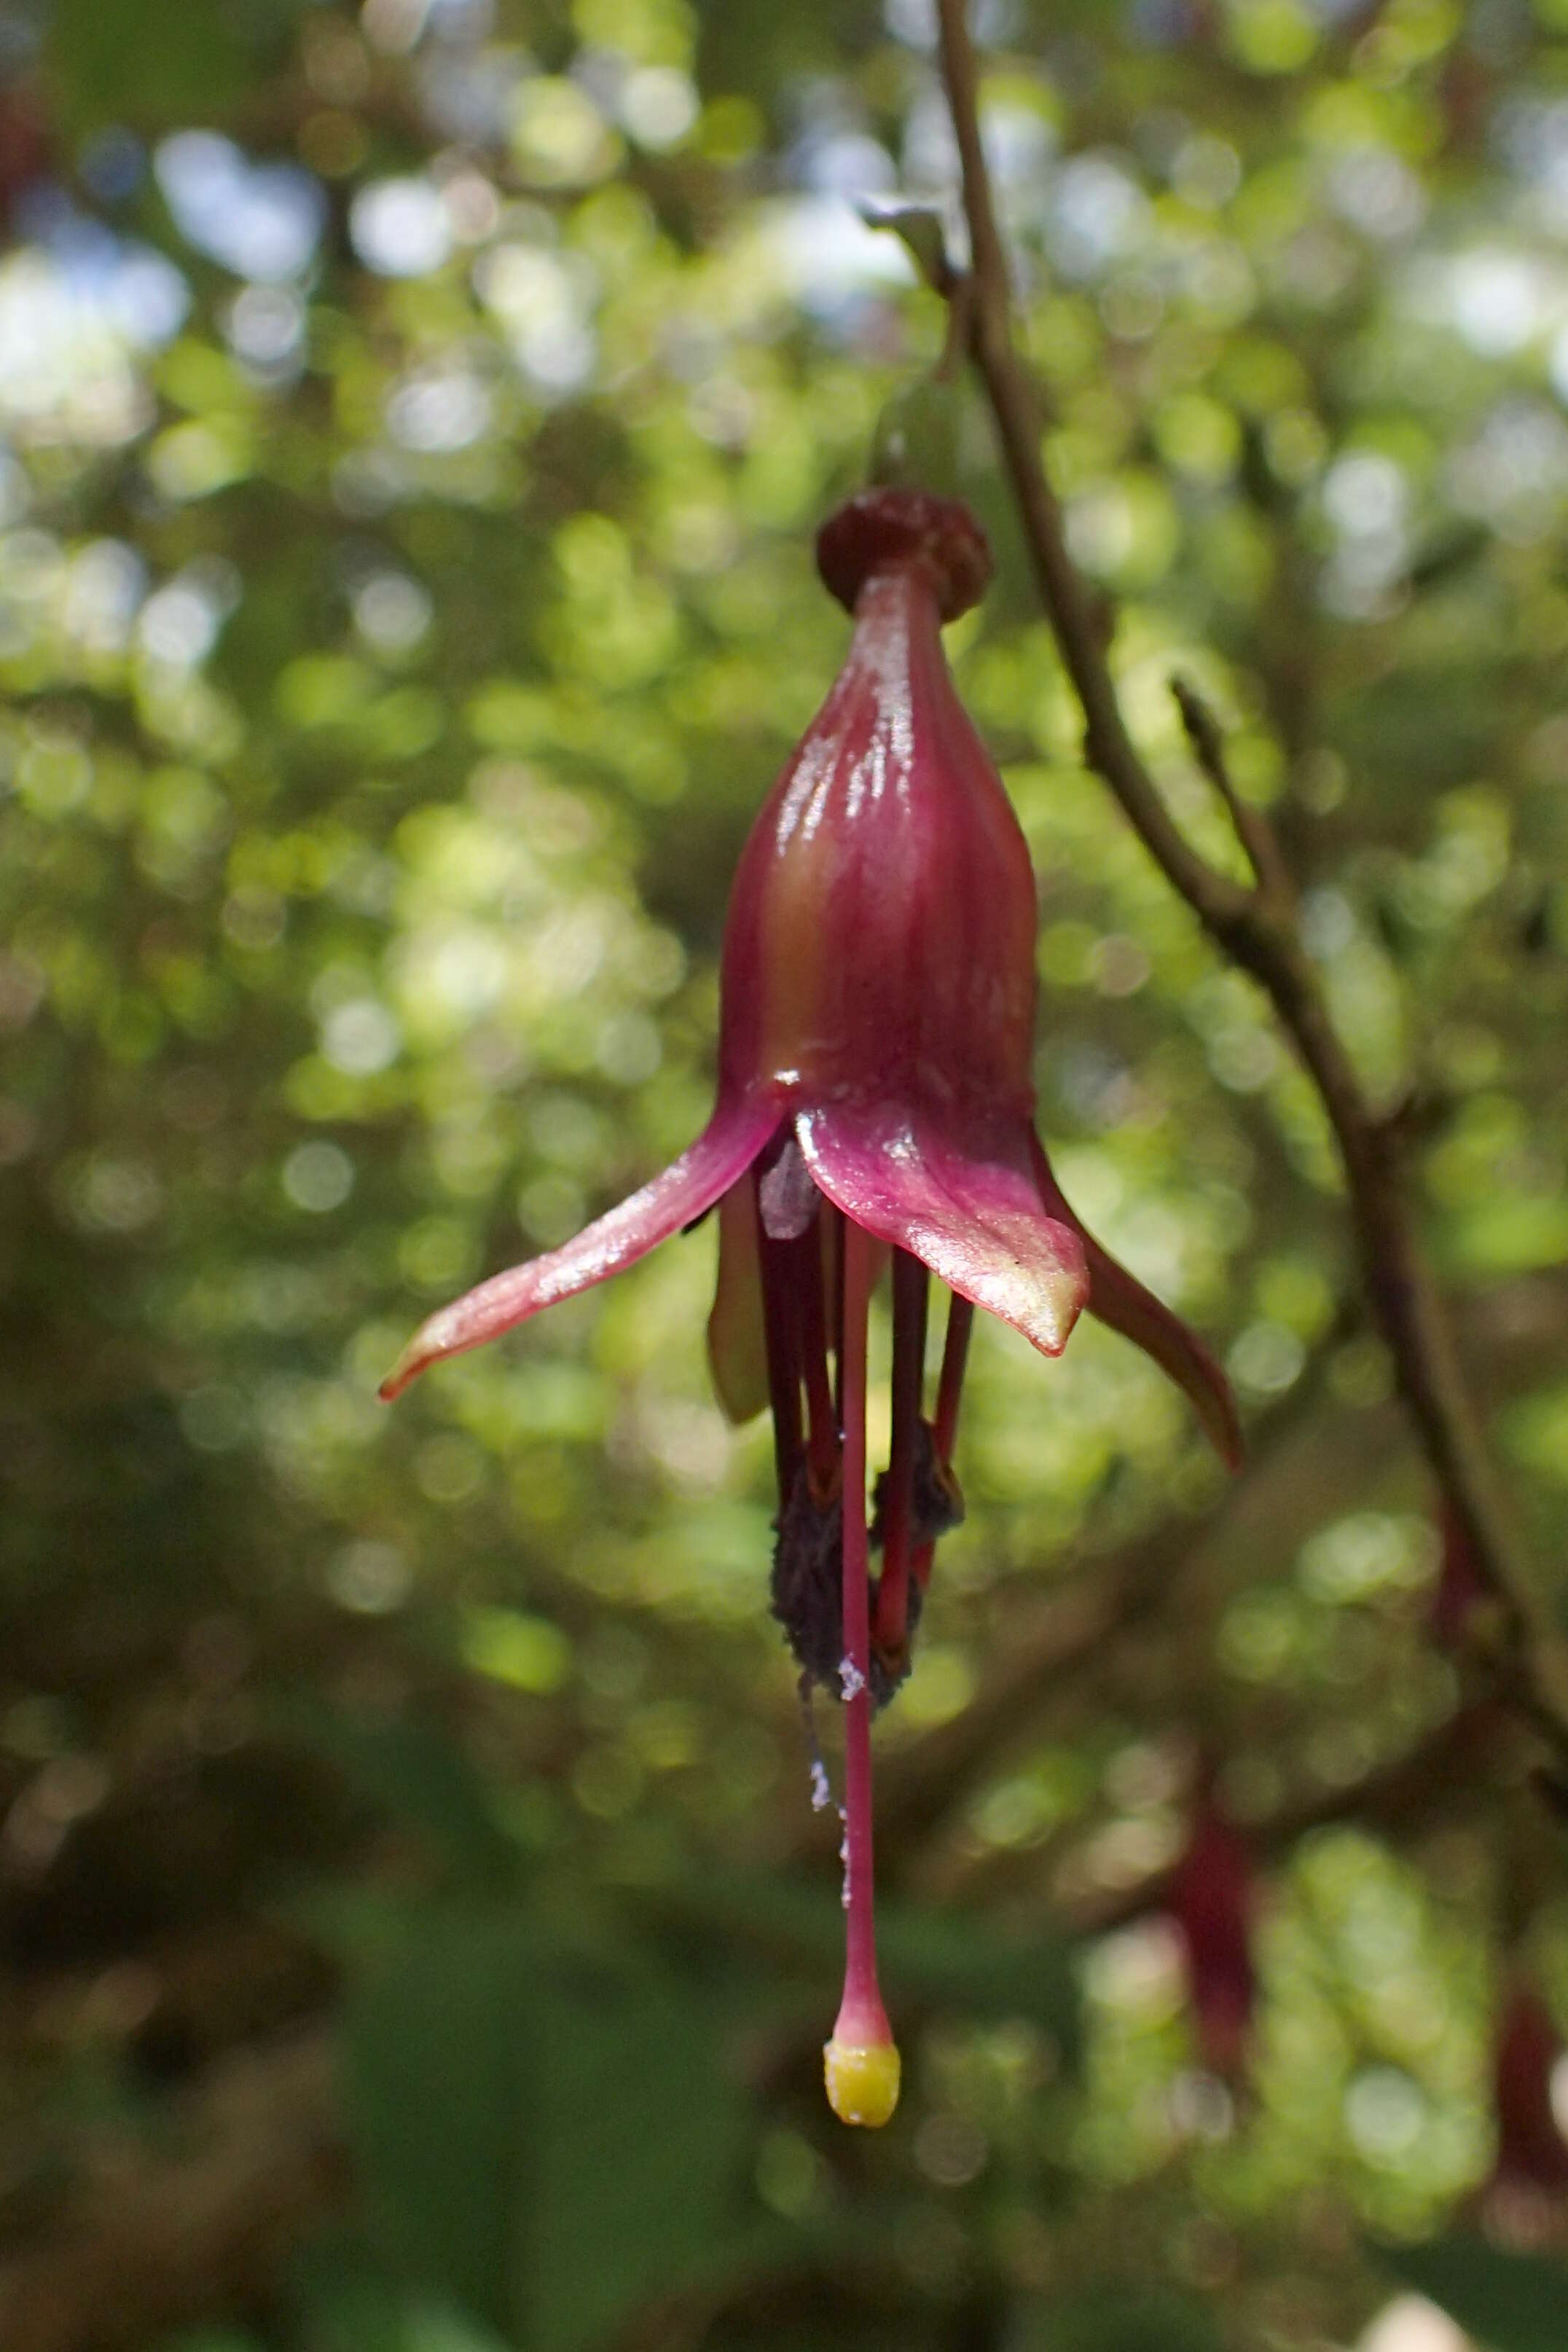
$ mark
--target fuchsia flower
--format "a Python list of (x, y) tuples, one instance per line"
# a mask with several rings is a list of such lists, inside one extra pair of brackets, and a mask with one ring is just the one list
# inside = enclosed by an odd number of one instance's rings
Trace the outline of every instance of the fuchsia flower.
[(1439, 1573), (1432, 1592), (1427, 1621), (1431, 1635), (1439, 1647), (1451, 1655), (1461, 1655), (1477, 1633), (1479, 1620), (1491, 1604), (1491, 1595), (1477, 1569), (1469, 1538), (1450, 1504), (1442, 1503), (1437, 1523), (1441, 1544)]
[[(845, 1702), (847, 1970), (843, 2001), (826, 2058), (829, 2098), (846, 2121), (879, 2125), (897, 2103), (899, 2063), (878, 1985), (872, 1906), (870, 1713), (902, 1677), (937, 1536), (962, 1513), (952, 1460), (973, 1307), (986, 1307), (1054, 1357), (1084, 1306), (1142, 1347), (1188, 1391), (1224, 1457), (1238, 1454), (1234, 1407), (1224, 1379), (1197, 1340), (1084, 1232), (1058, 1191), (1033, 1128), (1036, 894), (1027, 847), (998, 777), (952, 689), (940, 627), (979, 600), (991, 568), (984, 535), (963, 507), (909, 490), (874, 489), (850, 499), (818, 535), (819, 572), (856, 623), (842, 672), (756, 820), (735, 880), (723, 948), (718, 1107), (704, 1134), (662, 1174), (568, 1244), (494, 1277), (424, 1324), (382, 1390), (391, 1399), (426, 1364), (479, 1344), (619, 1269), (719, 1206), (721, 1269), (709, 1342), (720, 1402), (735, 1420), (772, 1405), (780, 1501), (773, 1602), (804, 1672)], [(893, 1321), (892, 1413), (889, 1465), (867, 1525), (866, 1348), (868, 1297), (890, 1252)], [(929, 1273), (952, 1293), (933, 1421), (922, 1417)]]
[(1521, 1979), (1510, 1988), (1498, 2026), (1493, 2053), (1493, 2081), (1497, 2129), (1497, 2150), (1491, 2185), (1494, 2193), (1532, 2192), (1560, 2199), (1568, 2188), (1568, 2147), (1553, 2095), (1553, 2077), (1564, 2056), (1563, 2043), (1544, 2000), (1530, 1982)]
[(1171, 1880), (1167, 1906), (1182, 1934), (1193, 2015), (1204, 2063), (1215, 2075), (1234, 2080), (1242, 2071), (1257, 1997), (1257, 1980), (1251, 1948), (1255, 1895), (1254, 1868), (1247, 1843), (1206, 1793), (1202, 1797), (1186, 1847)]

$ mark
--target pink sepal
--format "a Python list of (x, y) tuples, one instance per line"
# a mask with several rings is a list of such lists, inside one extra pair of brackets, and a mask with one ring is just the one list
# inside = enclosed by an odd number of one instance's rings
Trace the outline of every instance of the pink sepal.
[(1022, 1121), (898, 1102), (838, 1100), (798, 1114), (795, 1133), (819, 1190), (858, 1226), (918, 1257), (951, 1288), (1017, 1328), (1047, 1355), (1058, 1355), (1089, 1292), (1083, 1245), (1074, 1226), (1044, 1213), (1030, 1166), (1030, 1131)]
[(722, 1099), (711, 1122), (688, 1150), (641, 1189), (563, 1246), (493, 1276), (425, 1321), (380, 1389), (382, 1398), (390, 1402), (429, 1363), (472, 1349), (515, 1327), (536, 1313), (626, 1268), (690, 1222), (706, 1214), (760, 1154), (780, 1124), (780, 1108), (772, 1094), (757, 1091)]

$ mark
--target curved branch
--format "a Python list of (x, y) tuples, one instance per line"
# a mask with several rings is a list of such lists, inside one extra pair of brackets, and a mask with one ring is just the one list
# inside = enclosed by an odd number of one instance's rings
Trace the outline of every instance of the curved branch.
[[(1500, 1690), (1563, 1761), (1568, 1760), (1568, 1711), (1556, 1639), (1540, 1613), (1502, 1510), (1479, 1416), (1467, 1391), (1452, 1329), (1416, 1234), (1396, 1131), (1368, 1099), (1329, 1015), (1273, 846), (1264, 854), (1257, 889), (1215, 870), (1181, 835), (1123, 722), (1093, 604), (1067, 549), (1060, 509), (1044, 472), (1036, 400), (1013, 341), (1009, 279), (979, 131), (976, 63), (966, 26), (966, 0), (938, 0), (942, 69), (956, 134), (972, 251), (971, 349), (986, 389), (1043, 604), (1085, 715), (1085, 762), (1102, 778), (1163, 873), (1232, 961), (1260, 983), (1321, 1097), (1340, 1148), (1366, 1289), (1435, 1479), (1468, 1544), (1476, 1570), (1499, 1602), (1501, 1631), (1491, 1664)], [(1245, 845), (1253, 853), (1266, 822), (1253, 812)], [(1217, 735), (1201, 748), (1207, 761), (1220, 760)]]

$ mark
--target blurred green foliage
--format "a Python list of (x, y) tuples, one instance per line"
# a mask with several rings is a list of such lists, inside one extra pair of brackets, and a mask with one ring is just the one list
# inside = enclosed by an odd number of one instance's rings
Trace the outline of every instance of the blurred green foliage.
[[(724, 1427), (705, 1381), (708, 1231), (381, 1408), (374, 1384), (431, 1304), (577, 1226), (682, 1147), (706, 1115), (726, 879), (755, 805), (831, 678), (845, 625), (812, 578), (811, 531), (865, 471), (879, 412), (940, 350), (942, 306), (863, 206), (951, 210), (953, 168), (923, 0), (248, 0), (246, 6), (0, 6), (0, 1906), (8, 2133), (71, 2179), (71, 2133), (106, 2111), (159, 2144), (155, 2094), (322, 2014), (339, 2025), (358, 2202), (318, 2220), (259, 2301), (217, 2291), (146, 2352), (467, 2352), (599, 2347), (1312, 2347), (1356, 2343), (1386, 2292), (1361, 2232), (1400, 2242), (1400, 2273), (1501, 2348), (1531, 2344), (1560, 2204), (1416, 2252), (1487, 2185), (1497, 2143), (1489, 2052), (1507, 1985), (1528, 1976), (1568, 2025), (1568, 1924), (1558, 1851), (1513, 1742), (1431, 1628), (1442, 1544), (1357, 1284), (1324, 1118), (1249, 982), (1221, 965), (1092, 780), (973, 395), (949, 457), (996, 544), (998, 584), (949, 646), (1025, 823), (1040, 878), (1041, 1118), (1074, 1205), (1224, 1353), (1255, 1433), (1248, 1470), (1226, 1494), (1183, 1405), (1140, 1355), (1087, 1328), (1052, 1367), (997, 1328), (979, 1333), (962, 1450), (969, 1519), (945, 1547), (914, 1678), (882, 1727), (888, 1979), (906, 2043), (904, 2109), (874, 2146), (829, 2126), (816, 2084), (838, 1941), (834, 1838), (814, 1822), (792, 1674), (767, 1612), (768, 1436)], [(1224, 716), (1236, 777), (1285, 840), (1335, 1021), (1391, 1113), (1522, 1527), (1552, 1568), (1567, 1538), (1568, 571), (1568, 12), (1555, 0), (982, 0), (986, 126), (1074, 556), (1115, 607), (1110, 654), (1133, 730), (1190, 835), (1221, 862), (1240, 856), (1184, 745), (1168, 680), (1185, 672)], [(1207, 1786), (1257, 1849), (1258, 2005), (1244, 2080), (1205, 2071), (1162, 1891)], [(50, 2238), (34, 2153), (0, 2173), (0, 2260)]]

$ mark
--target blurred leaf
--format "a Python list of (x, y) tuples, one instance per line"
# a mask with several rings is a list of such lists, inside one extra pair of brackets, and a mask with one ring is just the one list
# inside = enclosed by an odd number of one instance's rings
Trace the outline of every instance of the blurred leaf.
[(1063, 1937), (1046, 1933), (1013, 1934), (977, 1916), (893, 1903), (879, 1913), (879, 1939), (887, 1982), (896, 1990), (902, 1984), (914, 1998), (984, 2018), (1019, 2017), (1047, 2029), (1070, 2058), (1079, 2045), (1079, 2005), (1074, 1947)]
[(536, 1696), (558, 1691), (571, 1672), (572, 1647), (563, 1632), (547, 1619), (507, 1607), (468, 1608), (462, 1617), (461, 1643), (463, 1658), (478, 1673)]
[(896, 235), (910, 253), (925, 285), (942, 292), (950, 274), (942, 217), (931, 208), (910, 205), (887, 205), (875, 201), (864, 201), (857, 208), (868, 227)]
[(49, 77), (57, 118), (78, 136), (108, 125), (127, 126), (150, 136), (178, 124), (208, 121), (244, 97), (258, 68), (277, 62), (306, 0), (251, 0), (247, 8), (191, 7), (186, 0), (119, 0), (110, 8), (92, 0), (53, 0), (47, 14)]
[(1467, 1274), (1487, 1276), (1511, 1275), (1561, 1264), (1568, 1251), (1568, 1202), (1557, 1195), (1505, 1198), (1478, 1205), (1456, 1221), (1452, 1240), (1453, 1254)]
[(1206, 2307), (1182, 2296), (1157, 2291), (1131, 2293), (1112, 2288), (1059, 2300), (1047, 2299), (1030, 2308), (1009, 2341), (1017, 2352), (1220, 2352), (1221, 2338), (1215, 2318)]
[(871, 482), (904, 486), (952, 498), (960, 494), (960, 436), (963, 394), (961, 384), (926, 376), (899, 389), (888, 400), (876, 421), (868, 474)]
[(311, 2352), (510, 2352), (510, 2342), (445, 2304), (410, 2294), (379, 2270), (373, 2249), (349, 2234), (336, 2233), (310, 2249), (293, 2264), (293, 2302), (299, 2316), (299, 2333)]
[(631, 1958), (546, 1950), (534, 1927), (517, 1915), (420, 1911), (352, 1992), (347, 2018), (351, 2111), (378, 2244), (395, 2272), (541, 2352), (563, 2352), (595, 2340), (643, 2295), (665, 2293), (742, 2249), (743, 2209), (729, 2196), (739, 2173), (746, 2111), (742, 2089), (726, 2070), (720, 2030), (700, 1987), (682, 1986)]
[(1509, 2252), (1472, 2234), (1458, 2232), (1426, 2245), (1408, 2247), (1377, 2244), (1372, 2250), (1377, 2262), (1398, 2280), (1448, 2312), (1458, 2324), (1494, 2352), (1560, 2352), (1568, 2336), (1568, 2266), (1542, 2255)]
[(533, 1931), (516, 1917), (429, 1912), (352, 1988), (345, 2020), (350, 2110), (374, 2231), (392, 2273), (450, 2297), (464, 2309), (504, 2332), (520, 2306), (519, 2238), (536, 2054), (527, 1993), (532, 1970)]
[(291, 1727), (347, 1776), (374, 1805), (426, 1839), (455, 1889), (478, 1894), (505, 1891), (517, 1884), (521, 1864), (521, 1853), (495, 1821), (485, 1783), (456, 1738), (427, 1718), (399, 1715), (386, 1719), (363, 1717), (300, 1696), (288, 1709)]
[(548, 1972), (534, 2021), (540, 2042), (537, 2168), (528, 2229), (531, 2352), (565, 2352), (595, 2340), (644, 2295), (667, 2293), (742, 2252), (738, 2183), (746, 2109), (741, 2087), (725, 2067), (720, 2028), (700, 1988), (623, 1965)]

